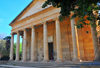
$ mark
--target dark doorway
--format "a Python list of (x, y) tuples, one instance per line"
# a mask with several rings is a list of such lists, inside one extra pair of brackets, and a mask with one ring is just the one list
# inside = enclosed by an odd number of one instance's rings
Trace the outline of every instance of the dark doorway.
[(48, 43), (48, 47), (49, 53), (49, 60), (54, 60), (54, 56), (53, 47), (53, 43)]

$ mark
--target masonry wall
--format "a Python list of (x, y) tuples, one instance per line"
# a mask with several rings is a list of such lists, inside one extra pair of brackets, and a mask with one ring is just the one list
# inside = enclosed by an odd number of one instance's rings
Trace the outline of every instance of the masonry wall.
[[(72, 41), (71, 30), (70, 21), (68, 18), (67, 21), (64, 21), (60, 23), (61, 31), (61, 41), (63, 53), (63, 59), (66, 60), (71, 60), (72, 58)], [(36, 41), (38, 56), (38, 60), (41, 61), (42, 61), (44, 56), (43, 53), (43, 49), (44, 51), (43, 46), (43, 25), (40, 26), (40, 24), (36, 29), (36, 33), (37, 37), (36, 35), (37, 39), (37, 43)], [(56, 32), (55, 27), (56, 29), (55, 25), (55, 22), (48, 22), (47, 25), (48, 35), (48, 39), (51, 35), (53, 37), (53, 41), (54, 55), (54, 60), (58, 59), (57, 58), (57, 51), (56, 47), (57, 49), (56, 42)]]
[[(91, 32), (90, 26), (85, 26), (85, 28), (80, 29), (76, 29), (77, 33), (76, 32), (77, 36), (77, 40), (78, 54), (79, 59), (85, 61), (92, 61), (94, 58), (94, 51)], [(61, 42), (63, 54), (63, 59), (64, 61), (68, 60), (66, 61), (71, 61), (73, 56), (73, 49), (72, 38), (71, 27), (70, 20), (69, 18), (65, 18), (67, 19), (62, 22), (60, 22), (61, 36)], [(38, 28), (35, 29), (36, 37), (36, 52), (38, 61), (43, 61), (44, 53), (43, 55), (44, 50), (43, 45), (43, 26), (42, 24), (40, 25), (35, 26)], [(54, 54), (54, 60), (58, 59), (57, 58), (57, 53), (56, 38), (56, 31), (55, 22), (48, 22), (47, 24), (48, 38), (52, 36), (53, 37), (53, 41), (51, 42), (53, 42)], [(27, 35), (30, 35), (28, 38), (31, 40), (30, 38), (31, 36), (31, 32)], [(30, 43), (29, 45), (31, 45)], [(27, 49), (29, 49), (28, 47)], [(28, 55), (30, 55), (29, 53)]]
[(79, 47), (80, 55), (80, 59), (84, 60), (85, 61), (92, 61), (94, 58), (94, 50), (93, 43), (92, 39), (91, 30), (90, 26), (83, 26), (86, 28), (78, 29), (78, 37)]
[(61, 40), (62, 45), (63, 55), (63, 59), (66, 60), (70, 60), (68, 61), (72, 60), (73, 53), (72, 40), (71, 28), (70, 19), (68, 17), (67, 19), (60, 23), (61, 29), (61, 38), (62, 42)]

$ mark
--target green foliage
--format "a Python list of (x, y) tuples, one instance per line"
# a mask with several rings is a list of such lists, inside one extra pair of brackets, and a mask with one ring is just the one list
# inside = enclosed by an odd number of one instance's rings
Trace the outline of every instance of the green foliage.
[(6, 40), (0, 40), (0, 54), (3, 56), (9, 56), (9, 51), (7, 51), (6, 46)]
[[(97, 11), (99, 8), (97, 5), (98, 0), (46, 0), (42, 7), (44, 8), (45, 7), (48, 5), (52, 5), (54, 7), (61, 8), (60, 14), (61, 14), (59, 18), (61, 22), (63, 19), (64, 18), (70, 15), (70, 12), (73, 11), (74, 12), (74, 16), (73, 14), (72, 18), (78, 17), (81, 18), (76, 25), (77, 25), (78, 28), (83, 28), (84, 25), (90, 25), (84, 22), (86, 22), (86, 20), (92, 21), (90, 24), (91, 25), (94, 25), (93, 21), (94, 22), (97, 20), (97, 19), (95, 15), (94, 16), (93, 11)], [(84, 17), (86, 16), (88, 16), (85, 20)]]
[(74, 0), (48, 0), (46, 1), (45, 2), (42, 7), (44, 8), (45, 7), (48, 5), (52, 5), (54, 7), (61, 8), (61, 12), (60, 10), (61, 16), (69, 16), (71, 9), (72, 11), (71, 4), (73, 4)]
[[(16, 43), (14, 43), (14, 55), (16, 55)], [(21, 56), (22, 52), (22, 43), (20, 43), (20, 52), (19, 50)]]
[(9, 51), (10, 51), (10, 47), (11, 43), (10, 40), (11, 42), (11, 36), (6, 36), (6, 37), (2, 39), (6, 40), (6, 50)]

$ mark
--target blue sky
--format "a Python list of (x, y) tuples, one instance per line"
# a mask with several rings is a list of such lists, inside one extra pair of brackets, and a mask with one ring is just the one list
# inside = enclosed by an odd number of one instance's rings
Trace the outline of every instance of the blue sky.
[(23, 9), (33, 0), (1, 0), (0, 3), (0, 35), (5, 36), (10, 35), (11, 31), (11, 26), (10, 28), (9, 23), (23, 10)]

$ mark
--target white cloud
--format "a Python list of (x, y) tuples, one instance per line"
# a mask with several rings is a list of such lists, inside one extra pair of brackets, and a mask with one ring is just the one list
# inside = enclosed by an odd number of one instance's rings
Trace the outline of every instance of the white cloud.
[(0, 33), (0, 39), (2, 39), (8, 35), (4, 33)]

